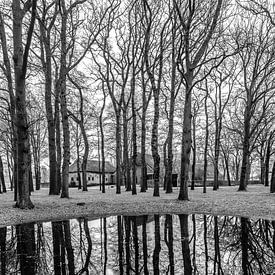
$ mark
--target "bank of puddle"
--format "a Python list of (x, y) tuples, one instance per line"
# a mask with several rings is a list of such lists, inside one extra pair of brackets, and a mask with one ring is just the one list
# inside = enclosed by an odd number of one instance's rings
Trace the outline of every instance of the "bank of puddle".
[(1, 252), (0, 263), (1, 267), (0, 274), (99, 274), (256, 274), (275, 274), (275, 221), (259, 220), (237, 217), (215, 216), (194, 214), (190, 215), (182, 214), (177, 215), (112, 216), (105, 218), (92, 219), (84, 217), (70, 220), (48, 222), (28, 223), (0, 228), (0, 244)]

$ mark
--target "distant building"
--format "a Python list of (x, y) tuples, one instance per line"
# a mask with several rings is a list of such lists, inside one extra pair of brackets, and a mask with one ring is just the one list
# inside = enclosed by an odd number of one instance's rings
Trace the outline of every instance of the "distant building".
[[(145, 154), (146, 170), (147, 177), (147, 181), (153, 181), (154, 169), (154, 164), (152, 156), (148, 154)], [(136, 170), (137, 184), (140, 185), (141, 185), (142, 167), (141, 154), (139, 153), (137, 153), (136, 166)]]
[[(87, 163), (87, 185), (99, 185), (101, 180), (102, 183), (102, 172), (101, 174), (102, 167), (102, 163), (97, 160), (88, 160)], [(69, 183), (71, 187), (76, 186), (78, 186), (79, 181), (78, 176), (77, 165), (77, 161), (75, 161), (69, 168)], [(115, 168), (109, 161), (105, 161), (105, 182), (106, 184), (110, 184), (114, 183), (114, 180)], [(82, 167), (81, 163), (79, 164), (80, 168), (80, 173), (81, 179), (82, 181)]]

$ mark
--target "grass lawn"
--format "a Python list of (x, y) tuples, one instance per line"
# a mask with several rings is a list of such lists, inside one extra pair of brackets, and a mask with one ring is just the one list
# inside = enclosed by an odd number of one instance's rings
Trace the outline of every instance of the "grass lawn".
[[(189, 197), (190, 201), (180, 201), (177, 199), (179, 190), (175, 188), (173, 193), (167, 195), (162, 189), (160, 192), (160, 197), (152, 197), (153, 190), (149, 189), (146, 193), (139, 193), (134, 196), (129, 192), (123, 190), (121, 194), (115, 194), (115, 188), (107, 187), (105, 195), (97, 189), (91, 187), (87, 193), (76, 189), (70, 189), (70, 199), (62, 199), (58, 196), (48, 196), (48, 189), (43, 189), (33, 192), (31, 199), (35, 206), (33, 210), (23, 210), (14, 208), (13, 196), (13, 192), (10, 191), (4, 194), (0, 194), (0, 226), (16, 224), (24, 222), (37, 221), (58, 220), (83, 216), (105, 216), (123, 214), (131, 215), (148, 214), (167, 214), (192, 213), (249, 217), (252, 218), (262, 218), (271, 220), (275, 220), (275, 194), (269, 194), (269, 187), (265, 187), (261, 185), (250, 185), (247, 192), (237, 192), (237, 187), (221, 187), (218, 191), (214, 191), (209, 187), (206, 194), (202, 194), (202, 188), (198, 187), (193, 191), (189, 191)], [(77, 203), (85, 203), (81, 206)]]

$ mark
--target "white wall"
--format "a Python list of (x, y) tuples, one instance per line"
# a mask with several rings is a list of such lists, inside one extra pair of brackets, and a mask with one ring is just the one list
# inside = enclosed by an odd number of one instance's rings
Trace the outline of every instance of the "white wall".
[[(100, 184), (100, 176), (102, 180), (102, 175), (97, 173), (93, 173), (87, 172), (87, 184), (90, 185), (96, 184)], [(72, 179), (76, 184), (77, 185), (78, 185), (77, 174), (78, 173), (69, 173), (69, 183), (71, 183)], [(107, 173), (105, 175), (105, 183), (107, 183), (108, 184), (111, 180), (111, 174)], [(82, 178), (82, 173), (80, 173), (80, 174)]]

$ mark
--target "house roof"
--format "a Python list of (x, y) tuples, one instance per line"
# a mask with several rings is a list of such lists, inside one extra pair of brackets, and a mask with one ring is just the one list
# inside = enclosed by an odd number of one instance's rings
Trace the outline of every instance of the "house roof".
[[(98, 160), (88, 160), (87, 163), (87, 172), (91, 172), (100, 173), (102, 168), (102, 161), (99, 162)], [(109, 161), (105, 161), (105, 173), (114, 173), (116, 169)], [(78, 172), (77, 171), (77, 161), (75, 161), (69, 168), (69, 172), (72, 173)], [(82, 160), (80, 163), (80, 171), (82, 171), (82, 167), (81, 166)]]
[[(153, 173), (154, 164), (153, 157), (149, 154), (145, 154), (145, 160), (147, 167), (147, 174), (149, 173)], [(136, 165), (139, 166), (143, 165), (142, 164), (141, 157), (141, 153), (137, 153)]]

